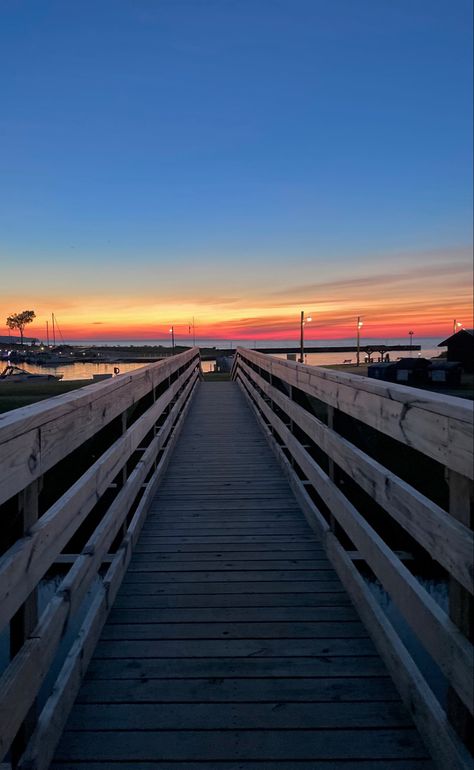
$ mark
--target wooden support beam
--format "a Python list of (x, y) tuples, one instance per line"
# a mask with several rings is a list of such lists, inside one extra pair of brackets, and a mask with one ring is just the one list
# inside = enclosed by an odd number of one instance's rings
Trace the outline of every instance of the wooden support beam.
[[(446, 475), (449, 488), (449, 511), (453, 517), (472, 530), (474, 522), (473, 507), (473, 483), (465, 477), (452, 470), (447, 470)], [(449, 583), (449, 614), (451, 619), (461, 631), (470, 641), (474, 643), (474, 597), (454, 577), (450, 576)], [(471, 714), (452, 687), (449, 687), (447, 698), (447, 712), (452, 725), (472, 752), (474, 752), (474, 720)]]
[[(10, 621), (10, 659), (12, 660), (22, 648), (38, 622), (38, 588), (35, 587), (17, 611)], [(38, 499), (41, 480), (37, 479), (18, 494), (19, 530), (16, 535), (20, 538), (25, 536), (38, 519)], [(11, 747), (12, 765), (15, 767), (24, 750), (35, 727), (37, 716), (37, 700), (35, 699), (24, 720)]]

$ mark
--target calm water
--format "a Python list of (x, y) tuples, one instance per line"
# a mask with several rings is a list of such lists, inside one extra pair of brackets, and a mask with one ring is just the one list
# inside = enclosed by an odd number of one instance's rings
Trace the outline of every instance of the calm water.
[[(130, 372), (147, 364), (140, 363), (79, 363), (47, 367), (30, 364), (21, 364), (21, 368), (34, 373), (58, 375), (62, 373), (64, 381), (79, 380), (91, 380), (95, 374), (108, 374), (113, 375), (116, 365), (120, 369), (120, 373)], [(351, 359), (354, 364), (356, 360), (356, 353), (310, 353), (305, 356), (307, 365), (320, 366), (330, 364), (340, 364), (346, 359)], [(430, 358), (439, 355), (441, 349), (434, 347), (425, 347), (419, 352), (422, 357)], [(215, 360), (202, 362), (203, 371), (208, 372), (214, 371)], [(400, 352), (394, 351), (390, 355), (393, 361), (400, 355), (409, 356), (408, 352)], [(286, 354), (274, 354), (279, 358), (286, 359)], [(418, 356), (418, 352), (412, 352), (413, 357)], [(363, 353), (360, 360), (363, 361)]]

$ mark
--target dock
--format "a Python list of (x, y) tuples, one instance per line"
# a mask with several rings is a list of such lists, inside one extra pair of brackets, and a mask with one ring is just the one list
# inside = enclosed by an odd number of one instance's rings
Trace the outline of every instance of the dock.
[[(0, 557), (0, 622), (10, 628), (10, 658), (0, 680), (0, 746), (5, 767), (26, 770), (362, 770), (419, 770), (472, 767), (469, 736), (472, 723), (472, 522), (468, 513), (472, 484), (472, 403), (338, 372), (318, 369), (239, 348), (230, 382), (202, 382), (197, 348), (136, 371), (0, 417), (0, 459), (7, 472), (0, 477), (0, 499), (15, 521), (9, 546)], [(446, 508), (395, 472), (365, 450), (356, 434), (363, 427), (405, 447), (412, 461), (419, 454), (426, 468), (445, 467), (449, 488)], [(370, 570), (443, 674), (448, 698), (440, 699), (367, 583), (364, 570)], [(421, 548), (446, 571), (450, 601), (445, 609), (427, 592), (413, 567)], [(59, 585), (46, 604), (38, 601), (43, 579), (55, 569), (62, 570)], [(398, 525), (385, 534), (372, 515), (375, 510)], [(400, 550), (401, 529), (412, 554)], [(52, 473), (60, 466), (62, 486)]]

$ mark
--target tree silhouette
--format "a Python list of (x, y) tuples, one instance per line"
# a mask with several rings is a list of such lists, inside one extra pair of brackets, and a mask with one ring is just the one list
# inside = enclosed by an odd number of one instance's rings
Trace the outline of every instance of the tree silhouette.
[(35, 312), (32, 310), (25, 310), (20, 313), (13, 314), (6, 319), (6, 324), (8, 328), (13, 329), (18, 329), (20, 334), (20, 344), (23, 345), (24, 331), (25, 326), (33, 321), (36, 316)]

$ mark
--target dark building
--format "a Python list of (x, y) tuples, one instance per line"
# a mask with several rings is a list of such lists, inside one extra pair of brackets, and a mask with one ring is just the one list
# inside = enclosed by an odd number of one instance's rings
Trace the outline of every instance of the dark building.
[(440, 343), (437, 347), (447, 347), (447, 361), (452, 362), (459, 362), (466, 372), (474, 372), (474, 329), (463, 329)]
[(462, 367), (458, 361), (449, 361), (442, 359), (433, 360), (428, 369), (428, 377), (430, 382), (434, 384), (443, 383), (454, 385), (461, 385)]
[(368, 377), (381, 380), (400, 383), (407, 385), (422, 385), (428, 383), (428, 370), (431, 362), (426, 358), (401, 358), (397, 362), (372, 364), (368, 368)]
[(384, 362), (385, 363), (377, 363), (373, 364), (368, 367), (368, 377), (385, 381), (394, 382), (396, 381), (396, 364)]

